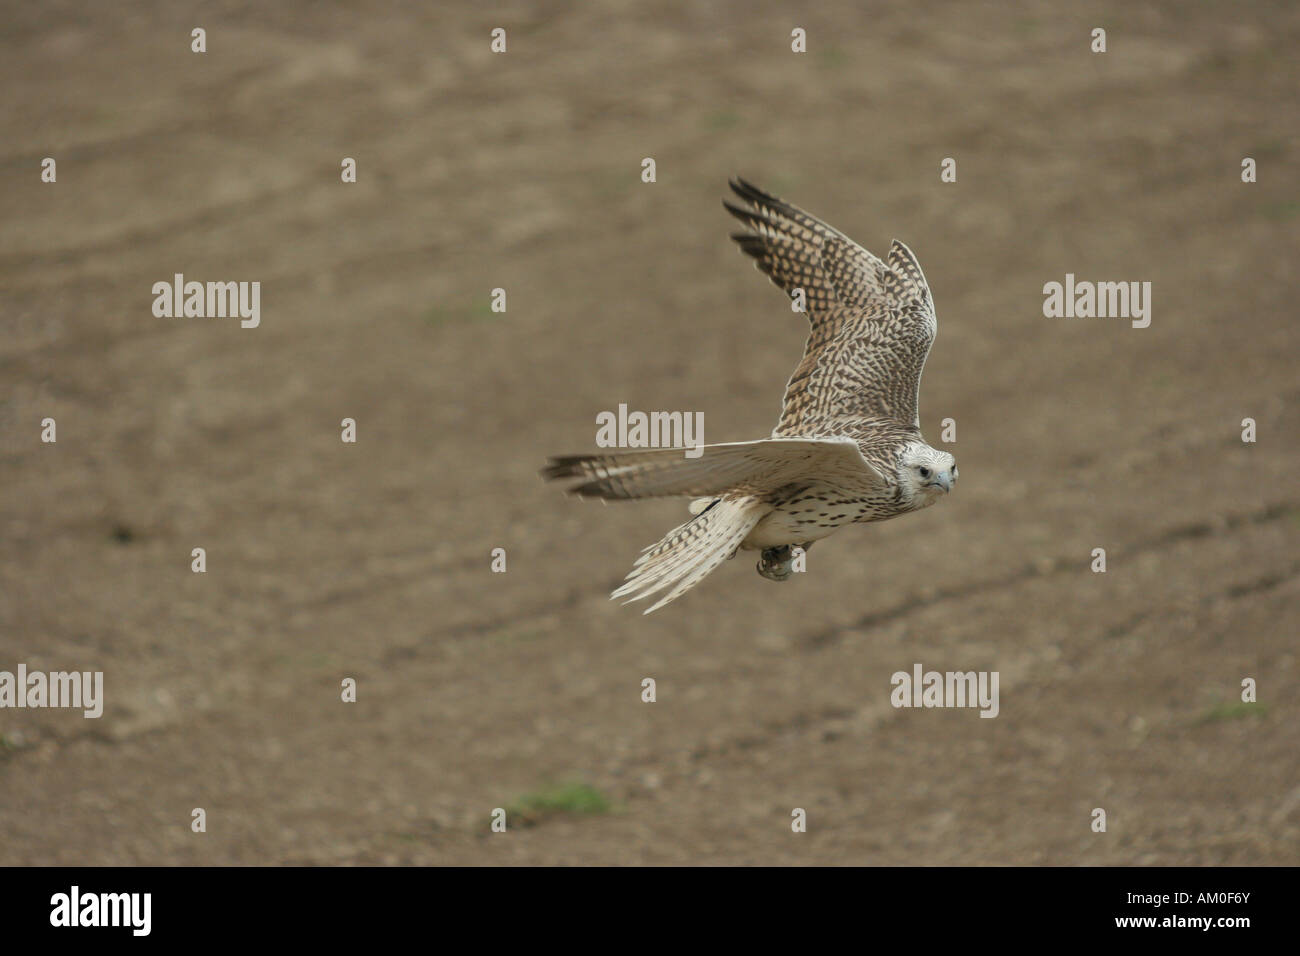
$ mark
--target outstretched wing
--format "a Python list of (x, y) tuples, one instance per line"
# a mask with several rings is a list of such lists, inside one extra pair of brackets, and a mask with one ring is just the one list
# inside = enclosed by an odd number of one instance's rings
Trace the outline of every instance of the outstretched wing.
[(554, 457), (542, 474), (547, 479), (580, 479), (569, 491), (580, 496), (613, 499), (687, 496), (692, 497), (725, 495), (762, 497), (792, 485), (804, 483), (826, 485), (860, 493), (883, 490), (887, 483), (863, 456), (856, 441), (845, 437), (821, 439), (777, 438), (748, 442), (705, 445), (699, 458), (686, 458), (682, 448), (671, 448), (600, 455)]
[(937, 328), (930, 290), (913, 252), (895, 239), (884, 262), (826, 223), (736, 177), (729, 185), (746, 204), (745, 208), (724, 200), (725, 207), (751, 230), (731, 236), (762, 272), (789, 295), (803, 289), (811, 328), (804, 355), (787, 385), (781, 418), (773, 434), (777, 436), (833, 434), (837, 420), (878, 417), (919, 429), (918, 394), (921, 374)]

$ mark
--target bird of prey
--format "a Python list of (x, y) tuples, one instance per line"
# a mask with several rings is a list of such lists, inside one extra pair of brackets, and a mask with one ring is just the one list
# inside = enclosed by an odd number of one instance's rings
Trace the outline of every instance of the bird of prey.
[(928, 507), (952, 490), (959, 475), (953, 455), (929, 446), (922, 438), (918, 410), (919, 382), (937, 327), (930, 290), (915, 255), (895, 239), (883, 261), (837, 230), (800, 209), (736, 177), (729, 186), (745, 205), (723, 200), (727, 210), (748, 228), (731, 236), (772, 282), (797, 301), (801, 290), (811, 328), (803, 356), (785, 388), (782, 416), (769, 439), (705, 445), (699, 457), (685, 457), (681, 449), (634, 450), (623, 453), (553, 457), (541, 474), (548, 479), (577, 479), (570, 493), (610, 500), (676, 496), (693, 498), (690, 519), (644, 550), (626, 580), (610, 597), (658, 598), (646, 614), (676, 599), (740, 549), (761, 550), (758, 573), (774, 582), (789, 579), (796, 553), (847, 524), (884, 520)]

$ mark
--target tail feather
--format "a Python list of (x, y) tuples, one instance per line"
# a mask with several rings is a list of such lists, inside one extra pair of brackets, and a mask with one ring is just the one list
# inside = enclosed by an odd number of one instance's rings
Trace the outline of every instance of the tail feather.
[(694, 586), (731, 555), (753, 528), (771, 509), (771, 505), (753, 497), (728, 498), (724, 497), (644, 550), (623, 584), (611, 594), (611, 598), (628, 597), (628, 603), (658, 595), (664, 595), (643, 613), (649, 613), (669, 603)]

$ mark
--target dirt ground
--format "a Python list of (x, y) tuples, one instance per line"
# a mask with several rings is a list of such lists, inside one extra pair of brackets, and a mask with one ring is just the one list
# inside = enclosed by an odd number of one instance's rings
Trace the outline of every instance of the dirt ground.
[[(1120, 3), (698, 4), (204, 4), (4, 4), (0, 36), (0, 474), (0, 670), (103, 670), (106, 711), (0, 710), (0, 864), (1300, 864), (1299, 509), (1295, 306), (1300, 10), (1292, 3)], [(647, 617), (606, 599), (640, 550), (684, 517), (682, 501), (603, 506), (569, 499), (536, 475), (548, 454), (594, 450), (596, 413), (618, 408), (703, 411), (708, 442), (765, 437), (801, 348), (805, 323), (730, 242), (721, 198), (737, 173), (811, 210), (879, 253), (897, 236), (916, 250), (932, 285), (940, 327), (922, 387), (922, 427), (933, 444), (952, 417), (962, 484), (934, 509), (823, 540), (791, 583), (763, 581), (746, 553), (670, 607)], [(261, 323), (153, 316), (151, 286), (180, 272), (195, 280), (261, 281)], [(1001, 713), (891, 707), (891, 673), (925, 669), (998, 671)], [(1042, 285), (1065, 278), (1152, 282), (1152, 321), (1044, 318)], [(488, 831), (492, 808), (521, 806), (556, 784), (610, 805), (517, 815), (504, 835)], [(1245, 677), (1257, 680), (1259, 703), (1239, 704)], [(1092, 28), (1108, 30), (1108, 53), (1090, 52)], [(1241, 182), (1242, 157), (1258, 161), (1258, 183)], [(792, 28), (807, 30), (808, 53), (790, 52)], [(42, 158), (57, 159), (57, 183), (40, 182)], [(340, 182), (342, 158), (357, 159), (357, 183)], [(190, 52), (192, 28), (207, 30), (207, 53)], [(508, 30), (505, 55), (488, 49), (496, 26)], [(957, 183), (939, 181), (944, 157), (957, 160)], [(339, 441), (345, 417), (357, 420), (357, 444)], [(490, 571), (492, 548), (506, 549), (507, 573)], [(657, 183), (641, 182), (642, 158), (656, 159)], [(1106, 548), (1107, 573), (1091, 572), (1092, 549)], [(792, 809), (807, 810), (808, 832), (791, 832)]]

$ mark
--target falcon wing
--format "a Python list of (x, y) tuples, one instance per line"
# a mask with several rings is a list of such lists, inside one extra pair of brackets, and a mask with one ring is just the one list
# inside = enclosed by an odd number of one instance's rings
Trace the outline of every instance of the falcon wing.
[(895, 239), (884, 262), (826, 223), (736, 177), (730, 187), (747, 204), (744, 208), (724, 200), (725, 207), (751, 230), (731, 236), (762, 272), (789, 295), (802, 288), (811, 328), (804, 355), (786, 387), (782, 415), (773, 436), (813, 435), (836, 432), (834, 422), (855, 418), (880, 418), (919, 429), (918, 394), (921, 374), (937, 328), (930, 290), (913, 252)]
[(699, 458), (686, 458), (682, 448), (671, 448), (600, 455), (555, 457), (541, 474), (548, 479), (581, 479), (568, 492), (581, 496), (614, 499), (687, 496), (692, 497), (725, 495), (762, 497), (795, 484), (829, 485), (857, 493), (884, 490), (888, 485), (877, 470), (864, 458), (857, 443), (849, 438), (777, 438), (756, 441), (705, 445)]

